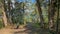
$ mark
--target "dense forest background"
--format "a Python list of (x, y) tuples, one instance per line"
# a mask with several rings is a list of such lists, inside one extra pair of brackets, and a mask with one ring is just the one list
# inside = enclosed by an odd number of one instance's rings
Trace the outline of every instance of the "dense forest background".
[[(8, 27), (9, 29), (9, 27), (19, 29), (20, 24), (21, 25), (24, 26), (22, 25), (27, 26), (34, 27), (31, 29), (36, 29), (34, 30), (38, 29), (40, 31), (38, 32), (42, 31), (40, 32), (44, 34), (44, 33), (46, 30), (48, 34), (59, 34), (60, 32), (60, 0), (0, 0), (0, 29)], [(40, 33), (36, 33), (39, 34), (40, 34)]]

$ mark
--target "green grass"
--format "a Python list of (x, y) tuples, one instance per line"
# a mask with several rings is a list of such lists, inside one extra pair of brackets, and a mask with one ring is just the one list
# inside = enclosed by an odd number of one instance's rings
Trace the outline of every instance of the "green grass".
[(40, 27), (39, 23), (35, 23), (33, 25), (35, 28), (39, 28)]

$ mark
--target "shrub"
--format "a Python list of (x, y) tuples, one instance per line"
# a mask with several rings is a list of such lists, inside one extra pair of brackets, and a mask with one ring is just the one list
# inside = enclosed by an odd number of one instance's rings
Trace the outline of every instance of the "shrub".
[(1, 20), (0, 23), (0, 30), (3, 26), (3, 24)]

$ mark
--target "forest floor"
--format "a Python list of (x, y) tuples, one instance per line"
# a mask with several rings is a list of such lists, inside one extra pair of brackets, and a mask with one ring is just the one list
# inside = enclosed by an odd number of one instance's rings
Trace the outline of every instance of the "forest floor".
[(28, 33), (23, 31), (26, 30), (26, 28), (18, 29), (12, 29), (8, 28), (4, 28), (0, 30), (0, 34), (26, 34)]
[[(36, 29), (34, 27), (33, 28), (31, 24), (28, 24), (28, 25), (24, 27), (20, 26), (23, 27), (18, 29), (7, 27), (0, 30), (0, 34), (45, 34), (46, 33), (47, 34), (48, 34), (46, 30), (44, 30), (40, 29), (42, 30), (38, 29), (40, 28)], [(40, 31), (41, 31), (41, 32), (40, 33)], [(44, 32), (44, 33), (43, 33), (43, 32)]]
[[(31, 24), (29, 25), (28, 23), (28, 25), (22, 28), (20, 28), (16, 29), (12, 27), (12, 29), (10, 26), (0, 29), (0, 34), (37, 34), (33, 31), (36, 31), (32, 28)], [(22, 27), (22, 26), (21, 25), (21, 27)]]

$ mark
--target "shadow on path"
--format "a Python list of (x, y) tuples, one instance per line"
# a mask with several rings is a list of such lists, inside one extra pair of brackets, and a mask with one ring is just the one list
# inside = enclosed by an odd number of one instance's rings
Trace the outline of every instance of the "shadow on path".
[(32, 23), (28, 23), (25, 27), (24, 29), (26, 30), (21, 31), (17, 31), (13, 33), (15, 34), (48, 34), (48, 30), (46, 29), (36, 28), (32, 26), (33, 24)]

